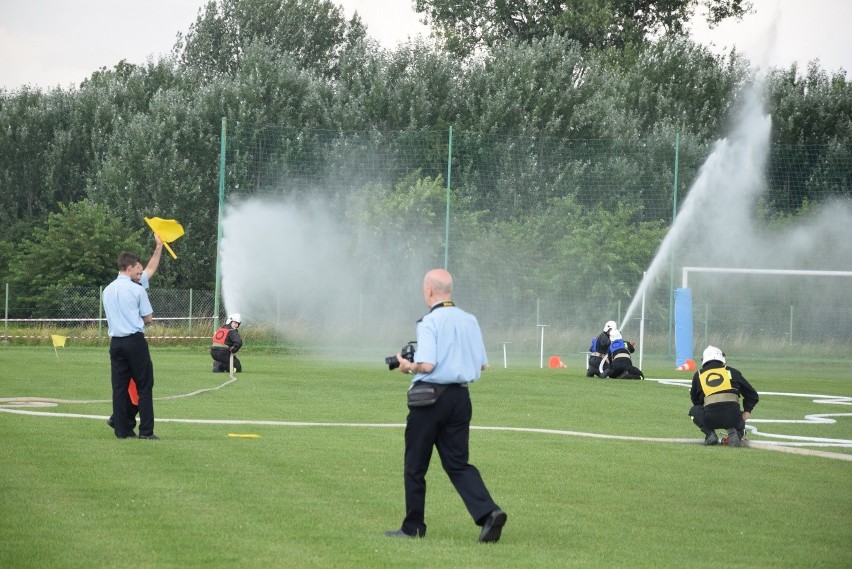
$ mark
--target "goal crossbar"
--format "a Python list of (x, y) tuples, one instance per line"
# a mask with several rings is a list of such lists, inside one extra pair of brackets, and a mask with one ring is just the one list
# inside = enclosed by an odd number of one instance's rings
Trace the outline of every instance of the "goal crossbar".
[(684, 266), (682, 270), (682, 288), (688, 288), (688, 273), (693, 272), (697, 273), (702, 272), (727, 273), (756, 274), (792, 275), (807, 276), (829, 276), (852, 277), (852, 271), (801, 270), (775, 269), (756, 269), (734, 268), (708, 267), (688, 267)]

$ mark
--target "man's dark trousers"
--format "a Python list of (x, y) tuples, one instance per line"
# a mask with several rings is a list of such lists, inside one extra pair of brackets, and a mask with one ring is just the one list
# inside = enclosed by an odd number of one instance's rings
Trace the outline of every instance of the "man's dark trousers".
[(478, 470), (469, 463), (469, 436), (472, 407), (467, 385), (451, 384), (433, 406), (409, 408), (405, 435), (405, 472), (406, 516), (401, 527), (405, 533), (423, 535), (427, 529), (424, 520), (425, 514), (426, 474), (429, 466), (433, 446), (437, 448), (443, 467), (475, 522), (480, 525), (498, 507), (491, 497)]
[(123, 437), (130, 435), (135, 427), (135, 414), (127, 394), (130, 378), (135, 380), (139, 397), (139, 435), (149, 436), (153, 434), (154, 426), (154, 417), (152, 393), (154, 380), (153, 375), (153, 367), (147, 341), (143, 333), (139, 332), (125, 337), (112, 337), (110, 344), (111, 379), (113, 392), (113, 414), (116, 436)]

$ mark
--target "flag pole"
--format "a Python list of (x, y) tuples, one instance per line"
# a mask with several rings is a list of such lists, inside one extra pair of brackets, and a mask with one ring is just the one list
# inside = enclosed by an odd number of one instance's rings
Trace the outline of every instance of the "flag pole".
[(164, 241), (163, 240), (163, 244), (172, 257), (173, 259), (177, 259), (177, 256), (169, 245), (169, 244)]

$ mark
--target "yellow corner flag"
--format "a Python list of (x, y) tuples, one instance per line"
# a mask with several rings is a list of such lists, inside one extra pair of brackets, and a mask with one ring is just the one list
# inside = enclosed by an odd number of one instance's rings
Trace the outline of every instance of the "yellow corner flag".
[(168, 251), (174, 259), (178, 259), (176, 255), (169, 245), (170, 244), (185, 234), (184, 229), (180, 223), (172, 219), (164, 219), (157, 217), (150, 218), (144, 217), (145, 222), (149, 225), (153, 232), (159, 236)]
[(58, 354), (57, 347), (65, 347), (67, 337), (63, 335), (51, 335), (51, 339), (57, 359), (59, 360)]

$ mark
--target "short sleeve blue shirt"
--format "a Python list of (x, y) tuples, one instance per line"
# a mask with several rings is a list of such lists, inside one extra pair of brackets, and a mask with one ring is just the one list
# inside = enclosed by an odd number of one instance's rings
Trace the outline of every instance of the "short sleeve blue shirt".
[(447, 306), (431, 310), (417, 325), (417, 347), (414, 357), (414, 362), (434, 364), (434, 369), (429, 373), (417, 373), (413, 380), (441, 384), (468, 383), (480, 379), (482, 367), (488, 363), (482, 335), (477, 319), (472, 315), (455, 306)]
[(108, 324), (108, 333), (110, 337), (123, 337), (140, 332), (144, 332), (144, 326), (143, 317), (153, 313), (153, 309), (148, 298), (146, 290), (127, 275), (119, 274), (117, 278), (103, 290), (103, 302)]

